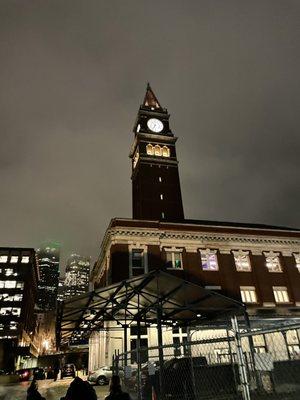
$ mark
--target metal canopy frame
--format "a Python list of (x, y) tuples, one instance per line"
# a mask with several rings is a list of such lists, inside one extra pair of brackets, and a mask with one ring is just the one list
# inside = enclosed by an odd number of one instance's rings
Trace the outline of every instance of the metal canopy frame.
[(86, 294), (65, 301), (59, 306), (57, 322), (57, 342), (58, 346), (76, 338), (88, 338), (92, 332), (106, 329), (104, 325), (104, 321), (115, 321), (126, 333), (126, 327), (135, 322), (139, 328), (141, 323), (145, 325), (157, 324), (159, 331), (162, 325), (169, 326), (196, 326), (220, 317), (225, 318), (234, 315), (244, 315), (245, 311), (244, 305), (237, 301), (165, 272), (161, 270), (153, 270), (147, 274), (131, 278), (110, 286), (94, 290)]

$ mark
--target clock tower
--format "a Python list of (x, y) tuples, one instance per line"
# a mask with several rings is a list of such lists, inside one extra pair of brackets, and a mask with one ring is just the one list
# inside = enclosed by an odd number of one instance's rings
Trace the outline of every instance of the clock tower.
[(149, 84), (148, 83), (143, 103), (139, 109), (133, 130), (135, 136), (130, 155), (132, 162), (132, 190), (133, 212), (133, 219), (148, 220), (155, 220), (175, 222), (184, 221), (184, 216), (178, 168), (178, 164), (175, 146), (177, 139), (172, 132), (169, 126), (169, 115), (167, 109), (163, 108), (160, 104)]

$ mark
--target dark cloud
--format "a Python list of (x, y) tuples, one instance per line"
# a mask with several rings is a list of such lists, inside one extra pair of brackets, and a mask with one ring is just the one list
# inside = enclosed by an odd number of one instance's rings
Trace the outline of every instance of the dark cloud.
[(133, 137), (131, 131), (138, 107), (143, 97), (146, 83), (150, 81), (160, 101), (171, 113), (172, 128), (179, 138), (178, 149), (183, 196), (186, 216), (192, 218), (256, 222), (294, 226), (300, 226), (299, 151), (299, 36), (300, 3), (292, 0), (222, 1), (103, 1), (21, 1), (2, 0), (0, 4), (0, 145), (1, 219), (0, 243), (4, 245), (37, 246), (49, 237), (62, 242), (65, 257), (71, 250), (96, 257), (102, 236), (112, 216), (131, 216), (131, 190), (129, 152)]

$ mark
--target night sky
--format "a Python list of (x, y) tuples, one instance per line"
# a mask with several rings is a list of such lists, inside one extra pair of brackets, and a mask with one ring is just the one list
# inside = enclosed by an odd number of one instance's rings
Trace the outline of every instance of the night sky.
[(193, 1), (89, 0), (0, 0), (0, 153), (1, 213), (0, 246), (37, 246), (49, 239), (61, 242), (64, 259), (72, 251), (97, 258), (103, 234), (112, 217), (131, 217), (131, 190), (129, 150), (133, 140), (132, 128), (149, 80), (160, 102), (171, 114), (171, 128), (178, 137), (177, 149), (185, 214), (186, 218), (264, 223), (300, 228), (300, 187), (299, 183), (300, 155), (300, 87), (299, 83), (300, 63), (300, 0), (197, 0)]

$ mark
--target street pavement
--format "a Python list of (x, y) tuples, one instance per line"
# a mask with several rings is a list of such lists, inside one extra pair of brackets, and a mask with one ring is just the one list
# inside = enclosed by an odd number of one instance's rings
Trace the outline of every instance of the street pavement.
[[(38, 388), (40, 393), (48, 400), (60, 400), (60, 398), (66, 394), (68, 387), (72, 381), (72, 378), (64, 378), (63, 380), (59, 380), (55, 382), (51, 379), (51, 380), (45, 379), (47, 380), (38, 381)], [(27, 389), (30, 383), (26, 382), (22, 382), (18, 383), (4, 385), (0, 385), (0, 400), (26, 400), (27, 393)], [(108, 390), (109, 386), (108, 385), (104, 386), (94, 386), (97, 396), (99, 400), (103, 400), (108, 394)]]

